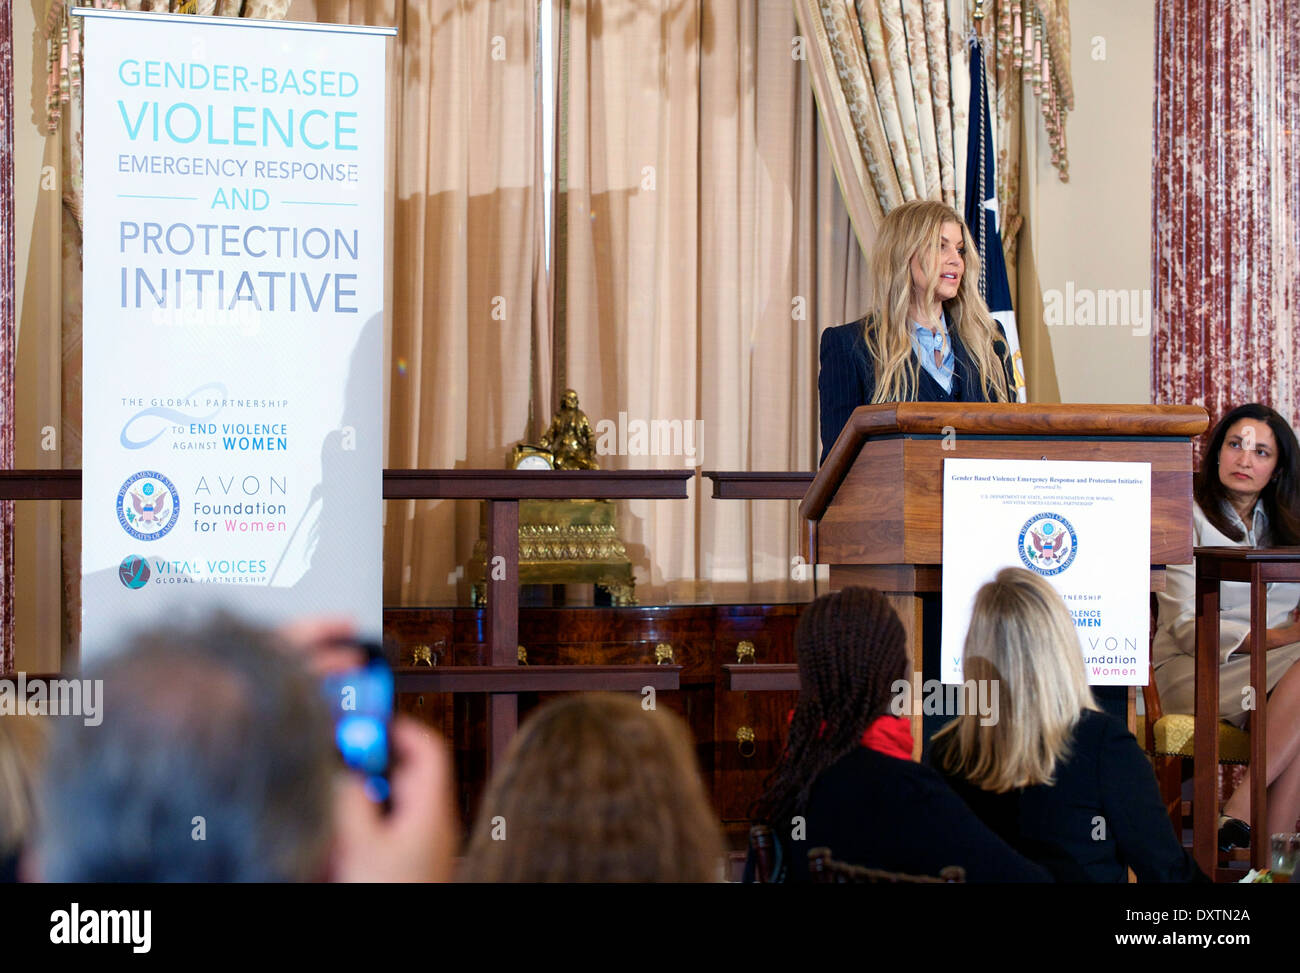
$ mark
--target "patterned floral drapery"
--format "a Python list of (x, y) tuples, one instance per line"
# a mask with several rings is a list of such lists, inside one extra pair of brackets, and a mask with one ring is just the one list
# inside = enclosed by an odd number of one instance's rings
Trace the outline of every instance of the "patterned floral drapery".
[(985, 35), (996, 113), (1000, 203), (1004, 208), (1003, 241), (1014, 240), (1018, 228), (1019, 144), (1024, 81), (1030, 81), (1047, 131), (1052, 163), (1064, 179), (1068, 176), (1064, 118), (1074, 99), (1070, 77), (1068, 0), (793, 0), (797, 17), (806, 39), (815, 92), (842, 182), (849, 183), (843, 190), (860, 237), (869, 236), (863, 221), (869, 217), (875, 225), (893, 207), (914, 198), (938, 198), (963, 211), (968, 123), (969, 59), (967, 41), (973, 28)]
[(865, 251), (886, 211), (912, 198), (939, 198), (960, 209), (962, 200), (968, 105), (969, 70), (965, 42), (965, 0), (926, 0), (922, 3), (881, 0), (794, 0), (795, 13), (806, 44), (811, 78), (846, 203)]
[[(52, 0), (47, 12), (45, 27), (47, 42), (47, 122), (49, 134), (61, 134), (62, 203), (63, 213), (61, 235), (63, 302), (61, 314), (62, 384), (61, 421), (62, 464), (66, 468), (80, 468), (82, 461), (81, 415), (82, 405), (82, 295), (81, 291), (83, 190), (82, 85), (83, 18), (71, 15), (71, 9), (77, 6), (165, 13), (283, 19), (292, 0)], [(77, 503), (62, 505), (61, 541), (64, 626), (63, 655), (65, 667), (74, 662), (80, 635), (80, 586), (81, 508)]]
[(974, 11), (984, 15), (975, 23), (986, 43), (986, 67), (992, 90), (995, 147), (1002, 239), (1012, 290), (1016, 290), (1017, 246), (1022, 220), (1020, 197), (1020, 162), (1022, 133), (1028, 120), (1022, 119), (1025, 98), (1024, 85), (1028, 82), (1038, 102), (1050, 153), (1050, 160), (1062, 181), (1069, 181), (1064, 117), (1074, 107), (1070, 62), (1071, 38), (1067, 0), (975, 0)]
[[(12, 470), (14, 458), (14, 388), (16, 286), (14, 252), (13, 120), (14, 116), (12, 38), (12, 10), (10, 0), (0, 0), (0, 468)], [(0, 503), (0, 673), (11, 671), (13, 664), (13, 638), (14, 604), (12, 585), (14, 516), (12, 502)]]
[(1153, 162), (1153, 318), (1152, 394), (1154, 402), (1203, 404), (1214, 422), (1234, 405), (1257, 400), (1270, 405), (1295, 424), (1300, 408), (1296, 369), (1300, 354), (1298, 255), (1300, 251), (1300, 86), (1300, 52), (1293, 41), (1300, 29), (1300, 3), (1295, 0), (1250, 0), (1229, 4), (1195, 0), (1158, 0), (1156, 7), (1156, 95)]

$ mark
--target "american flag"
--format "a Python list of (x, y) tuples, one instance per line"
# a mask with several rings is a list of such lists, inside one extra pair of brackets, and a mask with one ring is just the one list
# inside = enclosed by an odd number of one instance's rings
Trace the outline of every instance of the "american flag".
[(965, 218), (981, 257), (980, 291), (992, 314), (1004, 330), (1012, 360), (1018, 401), (1026, 402), (1026, 390), (1016, 320), (1011, 297), (1002, 245), (997, 197), (996, 163), (982, 49), (978, 38), (972, 38), (970, 58), (971, 75)]

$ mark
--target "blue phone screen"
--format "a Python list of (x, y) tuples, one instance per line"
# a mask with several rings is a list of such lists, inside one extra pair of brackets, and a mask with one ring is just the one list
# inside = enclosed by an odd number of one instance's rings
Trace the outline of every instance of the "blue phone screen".
[(375, 801), (385, 801), (389, 795), (388, 771), (390, 756), (389, 728), (392, 716), (394, 685), (391, 671), (384, 663), (371, 663), (361, 668), (326, 677), (325, 690), (334, 718), (336, 744), (347, 766), (361, 773), (366, 779), (367, 787)]

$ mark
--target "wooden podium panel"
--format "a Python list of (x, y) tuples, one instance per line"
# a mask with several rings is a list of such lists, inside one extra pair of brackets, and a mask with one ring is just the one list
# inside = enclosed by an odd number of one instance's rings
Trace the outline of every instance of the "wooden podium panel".
[(831, 564), (942, 564), (943, 459), (951, 458), (1042, 461), (1150, 462), (1152, 469), (1151, 563), (1157, 565), (1191, 563), (1192, 476), (1191, 436), (1203, 431), (1209, 419), (1199, 407), (1147, 406), (1028, 406), (1013, 404), (907, 403), (890, 406), (868, 406), (854, 411), (800, 507), (801, 516), (817, 521), (818, 561)]
[[(921, 679), (924, 605), (939, 596), (943, 555), (943, 460), (950, 458), (1025, 461), (1144, 462), (1151, 463), (1151, 561), (1153, 589), (1163, 588), (1163, 566), (1192, 562), (1192, 438), (1209, 426), (1206, 411), (1196, 406), (1030, 405), (1015, 403), (901, 403), (860, 407), (851, 415), (802, 501), (799, 514), (815, 524), (817, 562), (830, 565), (831, 588), (865, 584), (885, 592), (904, 622), (915, 676)], [(921, 720), (914, 717), (915, 755), (922, 749)]]
[(884, 564), (942, 564), (943, 461), (949, 457), (1030, 461), (1150, 462), (1152, 469), (1151, 554), (1152, 564), (1184, 564), (1192, 561), (1191, 536), (1187, 529), (1192, 517), (1191, 442), (1112, 440), (1023, 441), (958, 436), (953, 439), (908, 437), (866, 443), (840, 489), (850, 489), (860, 500), (829, 508), (817, 528), (818, 557), (825, 563)]

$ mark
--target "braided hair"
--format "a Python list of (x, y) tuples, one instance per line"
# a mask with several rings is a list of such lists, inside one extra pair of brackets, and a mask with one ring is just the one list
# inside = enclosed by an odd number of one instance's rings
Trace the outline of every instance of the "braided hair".
[(895, 682), (908, 676), (904, 626), (884, 595), (872, 588), (850, 587), (819, 598), (805, 609), (796, 628), (795, 641), (801, 688), (785, 748), (752, 812), (755, 820), (775, 826), (806, 810), (812, 785), (823, 772), (859, 745), (866, 728), (878, 717), (888, 712)]

